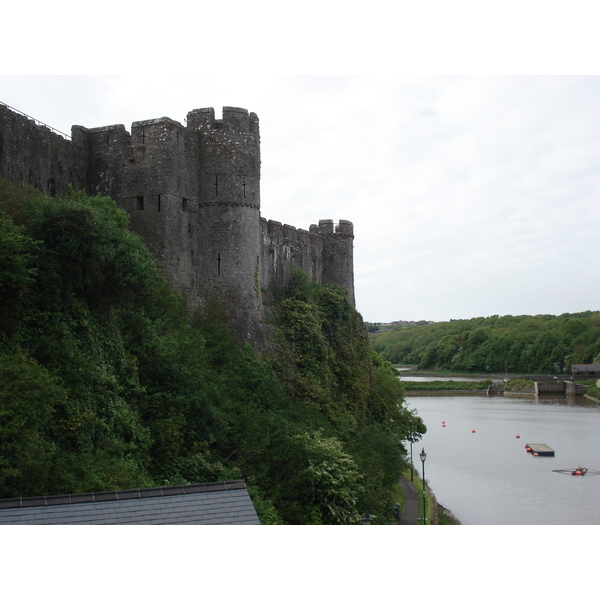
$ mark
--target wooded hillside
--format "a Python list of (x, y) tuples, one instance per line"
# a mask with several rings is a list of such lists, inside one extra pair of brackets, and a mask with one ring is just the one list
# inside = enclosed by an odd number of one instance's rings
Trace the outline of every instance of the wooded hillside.
[(574, 314), (526, 316), (495, 316), (394, 328), (372, 336), (372, 347), (393, 363), (416, 364), (423, 369), (439, 368), (448, 370), (501, 373), (507, 371), (511, 373), (534, 373), (547, 374), (568, 373), (571, 364), (600, 363), (600, 312), (588, 312)]
[[(361, 316), (348, 305), (342, 287), (313, 285), (301, 271), (296, 273), (288, 289), (275, 295), (273, 310), (279, 350), (272, 356), (259, 357), (248, 347), (238, 347), (216, 301), (193, 312), (160, 276), (155, 261), (139, 237), (128, 230), (128, 216), (109, 199), (70, 192), (65, 198), (53, 199), (0, 181), (0, 497), (50, 495), (245, 478), (263, 523), (357, 523), (365, 511), (378, 515), (378, 522), (392, 522), (394, 488), (406, 457), (403, 441), (409, 437), (408, 411), (403, 402), (403, 388), (392, 365), (371, 350)], [(415, 442), (426, 429), (417, 416), (411, 425)]]

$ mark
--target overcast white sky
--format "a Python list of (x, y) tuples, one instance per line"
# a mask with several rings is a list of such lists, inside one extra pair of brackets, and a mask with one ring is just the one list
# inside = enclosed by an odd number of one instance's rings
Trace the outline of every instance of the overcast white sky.
[[(447, 12), (446, 5), (425, 2), (422, 9), (378, 1), (360, 13), (339, 2), (307, 3), (305, 11), (276, 14), (280, 27), (266, 26), (267, 4), (259, 2), (252, 12), (235, 2), (226, 19), (222, 10), (212, 9), (208, 18), (197, 20), (188, 15), (172, 23), (162, 14), (135, 15), (126, 1), (117, 21), (109, 9), (96, 16), (96, 27), (81, 32), (72, 24), (60, 23), (70, 34), (26, 52), (24, 61), (4, 63), (0, 80), (0, 100), (68, 134), (72, 124), (95, 127), (167, 116), (182, 122), (190, 109), (213, 106), (220, 117), (222, 105), (241, 106), (259, 115), (262, 144), (262, 216), (306, 229), (320, 219), (351, 220), (355, 231), (355, 284), (358, 309), (367, 321), (444, 320), (501, 314), (557, 314), (600, 309), (600, 282), (597, 273), (600, 172), (600, 80), (589, 61), (598, 55), (586, 45), (593, 31), (583, 3), (574, 2), (568, 14), (547, 9), (548, 3), (502, 3), (503, 11), (483, 10), (479, 3), (459, 2), (462, 13)], [(48, 24), (37, 18), (34, 23), (41, 33)], [(510, 12), (519, 5), (519, 20)]]

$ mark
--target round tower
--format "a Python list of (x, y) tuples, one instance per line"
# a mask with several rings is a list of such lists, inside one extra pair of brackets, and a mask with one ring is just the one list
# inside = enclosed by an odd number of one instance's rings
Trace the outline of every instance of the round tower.
[(198, 199), (195, 229), (197, 238), (198, 255), (197, 270), (200, 293), (204, 302), (217, 294), (241, 336), (256, 347), (261, 345), (262, 336), (259, 321), (262, 311), (259, 283), (260, 229), (260, 142), (258, 117), (242, 108), (224, 107), (222, 120), (216, 120), (213, 108), (196, 109), (187, 114), (187, 126), (199, 134)]

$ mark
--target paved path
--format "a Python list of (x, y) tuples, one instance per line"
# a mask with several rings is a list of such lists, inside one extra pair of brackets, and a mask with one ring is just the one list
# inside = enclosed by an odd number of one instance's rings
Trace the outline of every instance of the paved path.
[(398, 481), (404, 493), (404, 505), (401, 518), (400, 525), (418, 525), (419, 509), (419, 497), (412, 483), (403, 477)]

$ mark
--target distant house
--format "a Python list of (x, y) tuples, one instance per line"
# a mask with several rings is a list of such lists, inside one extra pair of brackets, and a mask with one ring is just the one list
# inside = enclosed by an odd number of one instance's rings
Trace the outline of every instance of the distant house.
[(581, 364), (577, 365), (571, 365), (571, 373), (574, 379), (596, 379), (600, 378), (600, 364)]
[(140, 524), (144, 525), (161, 524), (238, 525), (261, 525), (243, 480), (222, 482), (93, 493), (6, 499), (0, 499), (0, 524), (20, 524), (29, 525), (58, 524), (62, 525), (71, 524)]

